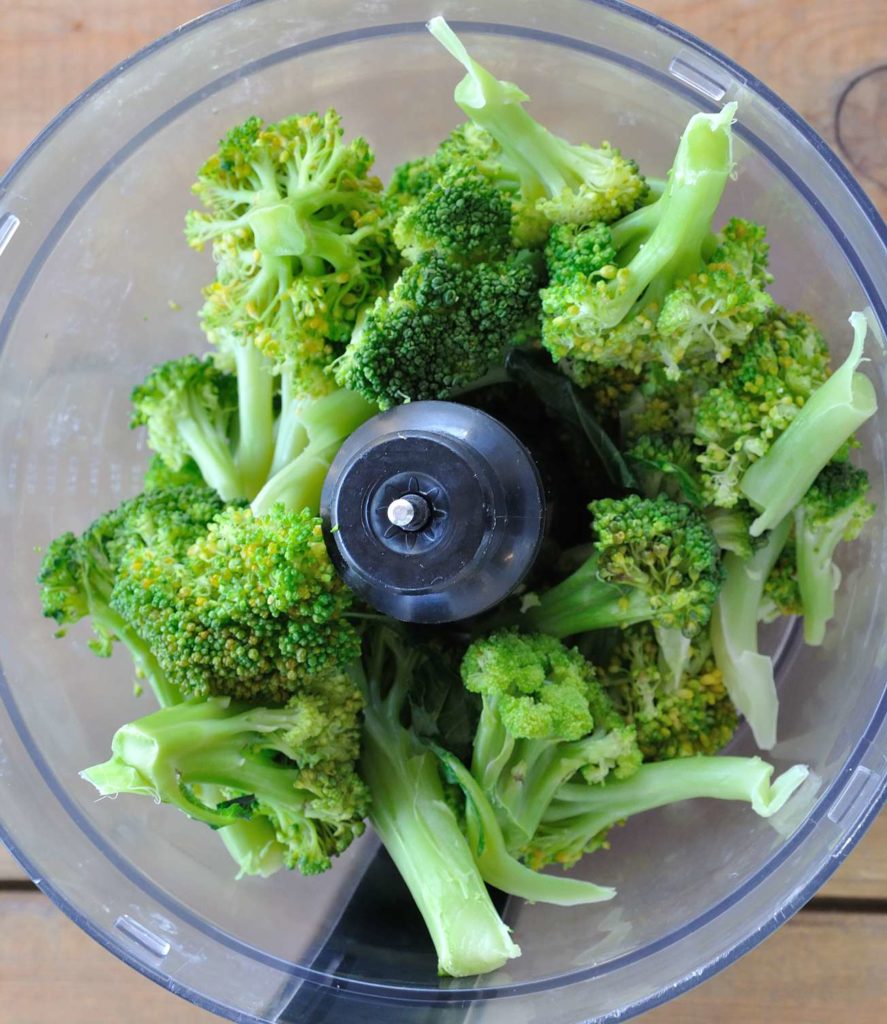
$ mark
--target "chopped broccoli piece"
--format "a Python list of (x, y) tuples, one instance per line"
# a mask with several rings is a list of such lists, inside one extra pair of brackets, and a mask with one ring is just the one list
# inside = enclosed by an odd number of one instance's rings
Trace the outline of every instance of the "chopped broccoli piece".
[[(194, 819), (223, 830), (242, 818), (259, 823), (268, 822), (287, 866), (310, 876), (329, 869), (333, 857), (343, 852), (363, 832), (369, 801), (367, 789), (354, 768), (359, 746), (359, 711), (363, 701), (346, 675), (329, 678), (280, 709), (234, 704), (226, 697), (168, 707), (124, 726), (114, 735), (111, 759), (80, 773), (103, 795), (138, 793), (175, 806)], [(205, 802), (206, 787), (222, 798), (212, 806)]]
[(769, 623), (783, 616), (795, 616), (803, 614), (798, 581), (795, 540), (791, 532), (785, 545), (765, 581), (762, 598), (758, 611), (759, 622)]
[(120, 641), (130, 652), (139, 676), (147, 679), (161, 705), (177, 703), (181, 698), (175, 683), (167, 677), (149, 643), (144, 640), (137, 623), (128, 622), (113, 606), (113, 593), (124, 565), (129, 558), (155, 544), (161, 544), (170, 551), (182, 554), (205, 532), (207, 524), (224, 506), (215, 493), (206, 486), (190, 486), (149, 492), (128, 500), (97, 519), (79, 537), (69, 532), (54, 539), (46, 549), (38, 577), (44, 615), (54, 619), (62, 628), (88, 617), (95, 636), (90, 646), (99, 656), (110, 656), (114, 641)]
[(237, 403), (236, 382), (233, 376), (219, 370), (211, 360), (202, 360), (195, 356), (187, 356), (156, 366), (142, 383), (133, 390), (131, 427), (146, 426), (148, 445), (158, 453), (172, 471), (180, 471), (190, 457), (196, 463), (205, 481), (226, 501), (245, 497), (233, 457)]
[(590, 782), (599, 782), (611, 774), (626, 778), (641, 764), (634, 729), (624, 723), (599, 684), (593, 666), (576, 650), (568, 650), (555, 638), (542, 634), (522, 634), (505, 631), (475, 641), (465, 655), (461, 672), (466, 689), (482, 695), (483, 707), (475, 738), (471, 772), (491, 804), (509, 852), (518, 856), (532, 836), (559, 787), (578, 772)]
[(699, 756), (644, 764), (630, 778), (606, 780), (602, 786), (592, 786), (580, 781), (566, 784), (553, 802), (537, 833), (529, 861), (536, 869), (553, 862), (570, 868), (586, 853), (598, 849), (605, 844), (608, 831), (616, 824), (637, 814), (684, 800), (704, 798), (745, 801), (759, 817), (768, 818), (780, 810), (810, 773), (805, 765), (792, 766), (771, 782), (774, 768), (757, 757)]
[[(543, 343), (556, 360), (567, 359), (628, 367), (638, 372), (646, 362), (662, 362), (669, 376), (679, 376), (679, 365), (686, 357), (723, 357), (732, 340), (747, 335), (746, 321), (758, 322), (769, 304), (752, 282), (740, 277), (724, 259), (725, 237), (713, 241), (711, 224), (732, 166), (731, 124), (736, 104), (728, 104), (718, 115), (695, 114), (683, 134), (664, 194), (652, 204), (628, 214), (602, 232), (600, 226), (592, 227), (599, 239), (590, 251), (584, 233), (577, 233), (574, 260), (565, 252), (559, 252), (554, 264), (557, 279), (542, 291)], [(721, 240), (720, 262), (709, 265), (710, 253)], [(671, 298), (662, 331), (657, 325)]]
[(608, 658), (598, 669), (602, 682), (622, 717), (636, 728), (638, 745), (646, 761), (658, 761), (701, 754), (714, 755), (730, 741), (737, 724), (736, 712), (724, 686), (722, 675), (714, 661), (707, 637), (703, 634), (692, 640), (685, 669), (675, 686), (664, 663), (654, 632), (646, 623), (623, 630)]
[(702, 487), (707, 502), (720, 507), (731, 508), (744, 496), (740, 486), (744, 474), (752, 464), (766, 454), (776, 439), (796, 417), (805, 403), (828, 376), (828, 349), (821, 335), (807, 315), (779, 310), (751, 336), (745, 347), (725, 366), (723, 376), (699, 403), (695, 427), (695, 439), (701, 450), (698, 460), (702, 470)]
[(604, 142), (599, 149), (586, 145), (572, 144), (550, 132), (530, 116), (522, 106), (530, 98), (513, 83), (498, 80), (475, 61), (443, 18), (438, 16), (428, 23), (429, 32), (466, 68), (467, 76), (456, 86), (455, 101), (477, 126), (490, 134), (501, 149), (501, 160), (518, 176), (524, 196), (553, 222), (581, 224), (596, 220), (611, 221), (633, 210), (647, 197), (647, 186), (634, 161), (623, 157), (619, 150)]
[(799, 505), (794, 510), (796, 547), (797, 587), (804, 618), (804, 636), (807, 644), (818, 645), (824, 640), (825, 627), (834, 615), (835, 592), (840, 582), (840, 571), (834, 561), (834, 553), (840, 541), (853, 541), (874, 513), (876, 507), (866, 499), (870, 481), (865, 470), (855, 468), (845, 461), (829, 463), (819, 474)]
[(877, 411), (877, 401), (874, 385), (856, 369), (863, 357), (863, 348), (868, 326), (864, 313), (852, 313), (849, 319), (854, 332), (853, 345), (847, 359), (832, 376), (814, 391), (784, 432), (777, 438), (766, 454), (747, 470), (739, 483), (739, 489), (760, 513), (750, 529), (755, 536), (775, 526), (798, 505), (820, 472), (842, 448), (858, 428)]
[(306, 511), (290, 512), (278, 505), (262, 518), (246, 508), (227, 507), (210, 522), (206, 534), (194, 541), (186, 551), (177, 551), (162, 543), (136, 551), (120, 569), (111, 599), (112, 608), (141, 632), (170, 681), (188, 697), (224, 696), (269, 704), (284, 703), (312, 678), (350, 662), (360, 649), (357, 634), (345, 617), (352, 598), (332, 567), (323, 541), (320, 521)]
[(206, 486), (199, 468), (192, 458), (187, 458), (181, 468), (172, 470), (159, 455), (155, 453), (151, 458), (143, 480), (143, 488), (145, 492), (169, 489), (189, 485)]

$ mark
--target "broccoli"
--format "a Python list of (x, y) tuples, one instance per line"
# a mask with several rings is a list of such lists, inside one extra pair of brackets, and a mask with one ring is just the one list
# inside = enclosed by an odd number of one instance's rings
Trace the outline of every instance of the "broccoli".
[(691, 438), (684, 435), (672, 435), (665, 433), (643, 434), (635, 439), (626, 452), (626, 457), (634, 472), (644, 497), (654, 498), (662, 494), (675, 501), (684, 502), (698, 508), (703, 505), (699, 480), (699, 469), (696, 463), (698, 451)]
[(805, 765), (792, 766), (771, 782), (774, 768), (757, 757), (697, 756), (643, 764), (629, 779), (607, 779), (603, 785), (590, 785), (579, 780), (562, 786), (541, 824), (528, 855), (528, 862), (537, 869), (553, 862), (569, 868), (585, 854), (603, 846), (612, 827), (630, 817), (648, 810), (689, 799), (708, 798), (748, 802), (757, 815), (767, 819), (779, 811), (810, 773)]
[(640, 624), (622, 631), (608, 657), (598, 668), (599, 677), (622, 717), (636, 728), (638, 745), (645, 761), (657, 761), (700, 754), (714, 755), (730, 741), (737, 724), (736, 712), (725, 689), (721, 673), (714, 662), (707, 636), (701, 634), (692, 641), (686, 666), (677, 685), (673, 685), (670, 675), (663, 667), (660, 649), (653, 631), (648, 624)]
[(445, 398), (475, 382), (503, 362), (508, 345), (530, 315), (538, 296), (538, 267), (531, 253), (521, 250), (496, 262), (465, 265), (441, 251), (427, 252), (405, 269), (386, 298), (381, 298), (370, 308), (336, 367), (337, 380), (347, 388), (355, 390), (384, 409), (406, 401)]
[[(568, 250), (558, 252), (549, 268), (557, 279), (542, 291), (543, 343), (556, 361), (565, 358), (639, 370), (648, 362), (662, 363), (668, 376), (678, 377), (682, 361), (723, 360), (734, 342), (742, 341), (772, 304), (756, 282), (740, 274), (733, 264), (756, 262), (733, 251), (756, 245), (756, 226), (734, 221), (715, 239), (710, 226), (732, 166), (732, 120), (736, 104), (729, 104), (717, 115), (696, 114), (690, 121), (681, 140), (663, 197), (602, 229), (599, 224), (576, 234), (572, 261)], [(590, 250), (587, 239), (590, 230), (600, 237)]]
[(203, 486), (189, 486), (153, 491), (125, 501), (93, 522), (79, 537), (68, 531), (53, 540), (47, 547), (38, 576), (44, 615), (53, 619), (62, 627), (57, 635), (63, 635), (66, 626), (88, 617), (95, 635), (90, 647), (100, 656), (109, 657), (115, 640), (123, 643), (132, 656), (138, 676), (147, 679), (161, 705), (175, 704), (182, 699), (179, 691), (163, 670), (154, 650), (141, 634), (138, 621), (127, 620), (114, 606), (113, 595), (124, 565), (131, 556), (159, 543), (169, 551), (182, 554), (205, 532), (207, 523), (223, 509), (223, 504), (212, 490)]
[(592, 630), (651, 621), (670, 667), (677, 676), (687, 653), (686, 642), (707, 625), (721, 582), (719, 552), (702, 514), (662, 496), (650, 500), (631, 495), (623, 499), (604, 499), (590, 504), (596, 537), (595, 552), (576, 572), (546, 592), (521, 615), (521, 627), (561, 638)]
[(828, 380), (814, 391), (784, 432), (778, 437), (766, 453), (745, 472), (738, 487), (760, 514), (750, 528), (753, 535), (759, 535), (777, 524), (798, 505), (820, 472), (862, 424), (877, 412), (877, 401), (874, 385), (856, 369), (863, 357), (863, 348), (867, 330), (867, 319), (863, 313), (855, 312), (849, 317), (854, 333), (853, 345), (847, 358)]
[(805, 314), (779, 310), (754, 332), (743, 349), (725, 365), (723, 374), (698, 404), (695, 427), (695, 442), (701, 449), (698, 460), (702, 473), (702, 490), (707, 503), (724, 508), (733, 507), (743, 496), (740, 486), (744, 474), (754, 461), (765, 455), (775, 440), (788, 426), (828, 375), (829, 351), (822, 336)]
[[(389, 260), (394, 257), (383, 209), (380, 182), (369, 175), (374, 155), (362, 137), (345, 145), (339, 115), (332, 109), (323, 114), (298, 115), (269, 125), (254, 117), (230, 132), (200, 172), (194, 188), (208, 212), (190, 212), (186, 224), (187, 239), (196, 249), (213, 239), (218, 267), (217, 279), (207, 290), (202, 322), (208, 334), (236, 362), (242, 402), (240, 416), (245, 425), (261, 424), (261, 435), (250, 442), (254, 482), (261, 482), (261, 468), (269, 462), (268, 386), (263, 376), (272, 369), (280, 378), (281, 413), (271, 471), (288, 463), (291, 431), (288, 419), (298, 396), (322, 394), (330, 388), (326, 367), (350, 336), (360, 309), (385, 291)], [(267, 358), (268, 366), (257, 363), (250, 342)]]
[(583, 224), (592, 221), (611, 221), (633, 210), (647, 197), (647, 186), (634, 161), (623, 157), (619, 150), (604, 142), (599, 150), (587, 145), (574, 145), (553, 134), (532, 118), (522, 106), (530, 98), (513, 83), (500, 81), (471, 58), (465, 47), (442, 17), (437, 16), (428, 23), (429, 32), (466, 68), (467, 76), (457, 85), (454, 96), (456, 102), (478, 127), (489, 133), (501, 149), (501, 161), (518, 177), (525, 200), (533, 203), (552, 222)]
[(788, 539), (765, 580), (761, 602), (758, 609), (759, 622), (770, 623), (783, 616), (799, 616), (803, 614), (798, 581), (795, 541), (792, 530)]
[(833, 559), (838, 543), (855, 539), (876, 510), (866, 498), (870, 480), (865, 470), (855, 468), (845, 461), (829, 463), (819, 474), (799, 505), (794, 508), (797, 585), (804, 621), (804, 637), (807, 644), (818, 645), (824, 640), (825, 627), (834, 614), (835, 592), (840, 582), (840, 571)]
[(306, 511), (290, 512), (276, 505), (266, 516), (257, 516), (248, 508), (229, 507), (214, 517), (203, 535), (183, 551), (162, 543), (139, 549), (121, 565), (111, 599), (112, 609), (139, 630), (169, 679), (186, 697), (229, 696), (236, 699), (282, 705), (312, 678), (349, 663), (359, 651), (359, 638), (346, 617), (352, 596), (336, 574), (326, 552), (319, 520)]
[(370, 821), (404, 879), (424, 919), (437, 952), (439, 973), (459, 977), (495, 970), (520, 953), (494, 907), (443, 784), (437, 754), (404, 722), (409, 705), (408, 694), (422, 673), (435, 673), (435, 668), (423, 659), (423, 652), (384, 626), (369, 632), (363, 659), (349, 670), (364, 695), (365, 705), (360, 771), (371, 792)]
[(791, 525), (789, 516), (766, 535), (762, 544), (748, 560), (731, 553), (724, 557), (724, 582), (712, 615), (711, 640), (717, 666), (721, 672), (726, 689), (737, 710), (744, 715), (760, 748), (769, 750), (775, 744), (778, 704), (771, 658), (758, 652), (758, 623), (760, 619), (765, 585), (787, 541)]
[(378, 407), (356, 392), (344, 389), (335, 389), (321, 396), (294, 401), (287, 417), (291, 431), (290, 460), (270, 476), (252, 502), (252, 509), (257, 516), (264, 515), (276, 505), (282, 504), (292, 511), (307, 510), (313, 514), (318, 512), (323, 483), (333, 459), (344, 442), (355, 430), (379, 411)]
[(192, 458), (188, 457), (179, 469), (172, 470), (156, 452), (151, 458), (143, 479), (143, 488), (145, 492), (168, 489), (189, 485), (206, 486), (199, 468)]
[(236, 437), (237, 397), (234, 376), (218, 369), (211, 360), (203, 360), (195, 356), (186, 356), (157, 365), (132, 393), (131, 428), (146, 426), (148, 444), (174, 472), (182, 470), (190, 457), (196, 463), (204, 480), (226, 501), (245, 497), (233, 455)]
[[(269, 824), (287, 866), (310, 876), (329, 869), (333, 857), (344, 851), (363, 830), (369, 803), (367, 788), (354, 770), (359, 746), (359, 711), (363, 701), (346, 674), (315, 680), (315, 684), (282, 708), (247, 706), (220, 697), (168, 707), (119, 728), (112, 741), (112, 758), (80, 773), (104, 796), (125, 793), (148, 795), (156, 801), (172, 804), (193, 818), (222, 831), (241, 820)], [(221, 799), (212, 805), (206, 802), (206, 788)]]
[(593, 668), (577, 650), (569, 650), (552, 636), (504, 631), (476, 640), (468, 649), (461, 668), (465, 688), (482, 696), (483, 706), (474, 741), (471, 772), (491, 804), (509, 852), (519, 854), (535, 832), (546, 808), (561, 785), (578, 772), (589, 782), (599, 782), (611, 775), (628, 778), (638, 767), (641, 759), (633, 728), (625, 724), (602, 689)]

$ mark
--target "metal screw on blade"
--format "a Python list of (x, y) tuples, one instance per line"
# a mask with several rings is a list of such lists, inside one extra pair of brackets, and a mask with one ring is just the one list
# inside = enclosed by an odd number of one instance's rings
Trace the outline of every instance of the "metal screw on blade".
[(391, 524), (403, 530), (410, 532), (421, 530), (427, 522), (430, 516), (430, 510), (428, 502), (421, 494), (406, 494), (392, 501), (387, 508), (387, 518)]

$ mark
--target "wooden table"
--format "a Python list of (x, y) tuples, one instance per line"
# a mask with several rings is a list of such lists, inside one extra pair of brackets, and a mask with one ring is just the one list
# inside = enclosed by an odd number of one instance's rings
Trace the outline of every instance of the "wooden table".
[[(702, 987), (643, 1017), (645, 1024), (826, 1024), (845, 1019), (853, 1024), (883, 1024), (887, 1016), (887, 818), (883, 815), (820, 895), (766, 943)], [(885, 52), (887, 5), (871, 0), (743, 0), (650, 0), (644, 6), (710, 41), (773, 87), (831, 143), (842, 142), (842, 154), (883, 212), (887, 211), (887, 106)], [(188, 1024), (216, 1019), (161, 990), (116, 960), (71, 924), (23, 877), (9, 857), (0, 850), (0, 1024), (102, 1024), (106, 1022)], [(0, 173), (55, 112), (115, 62), (175, 26), (218, 5), (204, 0), (0, 0)]]

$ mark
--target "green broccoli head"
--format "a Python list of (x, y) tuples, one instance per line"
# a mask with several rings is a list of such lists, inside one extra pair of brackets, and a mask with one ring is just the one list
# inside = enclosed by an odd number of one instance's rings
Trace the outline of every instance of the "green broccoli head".
[(405, 210), (395, 223), (393, 234), (394, 241), (407, 260), (414, 262), (425, 252), (440, 251), (451, 254), (463, 262), (496, 260), (505, 256), (512, 247), (511, 236), (512, 208), (508, 196), (481, 173), (469, 165), (454, 164), (445, 171), (423, 196)]
[(697, 451), (691, 438), (680, 434), (653, 433), (642, 435), (636, 439), (625, 454), (635, 473), (643, 495), (650, 499), (662, 494), (676, 501), (684, 501), (696, 507), (701, 504), (701, 499), (696, 460)]
[(189, 457), (179, 469), (171, 469), (168, 465), (156, 452), (151, 457), (143, 479), (143, 489), (147, 492), (179, 487), (188, 485), (205, 486), (200, 470), (195, 461)]
[(701, 514), (664, 496), (649, 500), (630, 495), (621, 499), (603, 499), (590, 504), (594, 524), (597, 574), (604, 582), (630, 587), (644, 594), (653, 613), (651, 619), (664, 629), (678, 629), (687, 637), (695, 636), (707, 624), (722, 581), (720, 554), (710, 529)]
[(663, 305), (674, 290), (704, 269), (711, 242), (711, 223), (732, 165), (731, 121), (736, 106), (729, 105), (717, 115), (695, 114), (682, 136), (666, 188), (656, 202), (640, 208), (609, 225), (609, 241), (601, 251), (614, 256), (608, 263), (593, 267), (592, 272), (578, 267), (575, 276), (559, 281), (543, 293), (544, 343), (555, 358), (624, 366), (639, 371), (646, 362), (661, 362), (671, 376), (679, 376), (679, 364), (686, 354), (684, 334), (663, 335), (657, 327)]
[(763, 456), (792, 421), (806, 401), (827, 378), (829, 371), (829, 355), (826, 343), (807, 315), (780, 310), (755, 330), (742, 350), (726, 363), (721, 380), (699, 401), (694, 438), (700, 449), (703, 494), (708, 503), (729, 509), (742, 498), (738, 483), (749, 466)]
[(513, 335), (524, 324), (537, 302), (538, 266), (531, 253), (520, 252), (496, 262), (464, 265), (435, 250), (422, 256), (418, 262), (407, 267), (386, 298), (379, 299), (367, 313), (343, 357), (336, 363), (336, 379), (341, 385), (357, 392), (384, 409), (406, 401), (444, 398), (471, 383), (502, 362)]
[(132, 393), (131, 427), (146, 426), (149, 445), (173, 471), (181, 470), (189, 458), (194, 460), (205, 480), (226, 500), (243, 497), (233, 454), (236, 430), (237, 388), (234, 376), (219, 369), (212, 360), (189, 355), (156, 366)]
[(171, 680), (188, 696), (218, 695), (271, 704), (284, 703), (315, 677), (352, 661), (359, 648), (358, 634), (344, 617), (352, 596), (338, 578), (325, 550), (320, 520), (306, 511), (289, 512), (280, 504), (260, 518), (247, 508), (228, 507), (211, 522), (205, 535), (194, 542), (184, 555), (161, 545), (139, 551), (124, 565), (112, 596), (112, 607), (140, 630)]
[[(120, 728), (113, 738), (111, 760), (80, 773), (104, 796), (135, 792), (178, 807), (187, 815), (220, 830), (241, 819), (269, 822), (287, 865), (309, 875), (328, 870), (334, 856), (344, 851), (363, 830), (370, 797), (356, 770), (361, 698), (345, 675), (327, 682), (325, 691), (294, 699), (282, 708), (251, 707), (216, 698), (169, 707)], [(210, 804), (203, 797), (208, 787), (222, 798)], [(330, 747), (335, 756), (325, 760)]]
[(374, 155), (362, 137), (345, 144), (339, 115), (331, 109), (324, 114), (297, 115), (269, 125), (254, 117), (222, 139), (218, 152), (204, 165), (193, 188), (208, 209), (189, 214), (185, 233), (196, 249), (212, 239), (218, 279), (206, 289), (202, 320), (210, 340), (224, 347), (232, 337), (243, 343), (254, 342), (283, 374), (296, 374), (298, 389), (312, 394), (323, 390), (323, 370), (335, 353), (335, 344), (348, 340), (360, 307), (384, 292), (390, 260), (396, 259), (383, 211), (380, 182), (369, 174)]
[(471, 772), (492, 806), (510, 853), (519, 857), (561, 784), (577, 775), (596, 783), (611, 775), (620, 779), (631, 775), (641, 763), (634, 728), (621, 718), (597, 679), (593, 666), (575, 649), (569, 650), (551, 636), (503, 631), (476, 640), (467, 651), (462, 664), (463, 681), (468, 690), (482, 695), (482, 710), (475, 738)]
[(674, 363), (691, 364), (701, 358), (724, 362), (734, 349), (742, 346), (750, 334), (773, 310), (774, 302), (765, 289), (772, 279), (766, 269), (768, 248), (764, 240), (766, 232), (762, 226), (734, 218), (717, 237), (717, 248), (701, 269), (676, 285), (664, 300), (656, 324), (659, 335), (666, 340), (670, 358)]
[(622, 631), (612, 651), (598, 670), (603, 684), (623, 718), (635, 726), (639, 746), (645, 761), (656, 761), (701, 754), (714, 755), (729, 742), (737, 726), (737, 714), (726, 691), (721, 673), (715, 664), (708, 641), (704, 636), (693, 641), (685, 669), (677, 685), (673, 684), (663, 666), (660, 648), (654, 630), (647, 624), (639, 624)]

